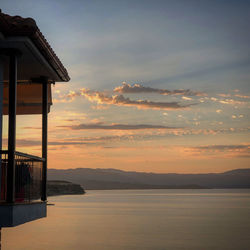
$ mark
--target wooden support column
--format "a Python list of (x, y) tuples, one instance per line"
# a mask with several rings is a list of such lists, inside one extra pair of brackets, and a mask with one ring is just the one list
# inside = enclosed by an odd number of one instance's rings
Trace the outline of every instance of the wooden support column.
[(15, 201), (15, 159), (16, 137), (16, 100), (17, 78), (17, 56), (14, 52), (10, 54), (9, 59), (9, 110), (8, 131), (8, 159), (7, 180), (7, 202), (10, 203), (14, 203)]
[(46, 201), (47, 199), (47, 145), (48, 121), (48, 82), (47, 78), (43, 78), (42, 83), (42, 156), (44, 159), (42, 173), (42, 198), (41, 196), (42, 201)]
[[(3, 79), (3, 72), (4, 58), (3, 58), (0, 53), (0, 150), (2, 150), (2, 132), (3, 118), (2, 120), (3, 114), (3, 84), (4, 86)], [(0, 155), (0, 194), (1, 196), (1, 192), (2, 184), (1, 186), (2, 174), (2, 155)]]

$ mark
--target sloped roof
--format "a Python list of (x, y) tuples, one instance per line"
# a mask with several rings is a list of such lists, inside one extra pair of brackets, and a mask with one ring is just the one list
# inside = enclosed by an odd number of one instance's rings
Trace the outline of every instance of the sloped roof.
[(35, 20), (31, 18), (23, 18), (19, 16), (12, 16), (2, 13), (0, 9), (0, 32), (6, 37), (13, 37), (24, 36), (29, 38), (52, 67), (55, 70), (62, 81), (69, 81), (70, 79), (67, 71), (60, 60), (55, 53), (44, 36), (43, 35), (36, 24)]

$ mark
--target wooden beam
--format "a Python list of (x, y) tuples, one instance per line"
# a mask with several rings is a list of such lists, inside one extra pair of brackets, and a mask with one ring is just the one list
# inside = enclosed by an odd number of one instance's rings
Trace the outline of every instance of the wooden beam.
[(15, 160), (16, 138), (16, 99), (17, 77), (17, 56), (14, 52), (10, 54), (9, 59), (9, 110), (8, 131), (8, 159), (7, 180), (7, 199), (6, 199), (8, 203), (14, 203), (15, 201)]
[(47, 143), (48, 123), (48, 82), (47, 78), (43, 78), (42, 83), (42, 158), (44, 158), (43, 166), (42, 171), (42, 198), (41, 196), (42, 201), (46, 201), (47, 199)]

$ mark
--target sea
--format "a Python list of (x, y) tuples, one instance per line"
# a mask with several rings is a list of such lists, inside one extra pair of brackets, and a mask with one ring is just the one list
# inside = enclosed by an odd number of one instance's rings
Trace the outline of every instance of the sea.
[(89, 191), (84, 195), (76, 195), (49, 197), (49, 203), (55, 204), (48, 207), (48, 217), (13, 228), (2, 228), (2, 250), (133, 250), (224, 250), (250, 250), (250, 189), (197, 189), (193, 190), (185, 189), (166, 189), (164, 190), (111, 190)]

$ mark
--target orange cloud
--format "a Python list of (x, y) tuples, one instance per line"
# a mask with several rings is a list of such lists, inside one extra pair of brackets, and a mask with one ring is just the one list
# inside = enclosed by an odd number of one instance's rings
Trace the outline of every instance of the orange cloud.
[(88, 99), (88, 100), (92, 102), (96, 102), (98, 104), (106, 104), (110, 105), (135, 107), (139, 109), (148, 109), (165, 110), (169, 110), (184, 109), (196, 104), (181, 105), (177, 102), (157, 102), (146, 100), (131, 100), (130, 98), (126, 98), (122, 95), (118, 95), (110, 96), (107, 95), (102, 92), (97, 91), (93, 91), (88, 89), (83, 88), (82, 90), (81, 88), (81, 95)]
[(250, 96), (244, 95), (236, 94), (233, 96), (245, 99), (249, 99), (250, 97)]
[(224, 99), (226, 100), (222, 100), (218, 101), (222, 104), (239, 105), (243, 105), (248, 103), (247, 102), (237, 101), (233, 99)]

